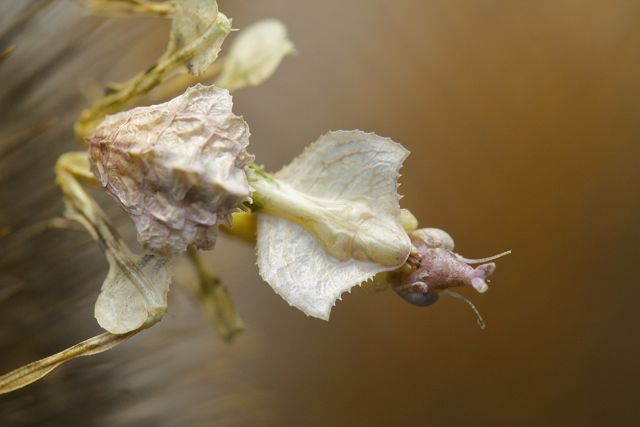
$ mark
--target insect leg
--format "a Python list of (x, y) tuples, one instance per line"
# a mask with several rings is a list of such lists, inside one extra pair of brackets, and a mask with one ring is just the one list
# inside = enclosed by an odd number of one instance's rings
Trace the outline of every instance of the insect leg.
[(187, 251), (188, 257), (197, 273), (198, 279), (198, 286), (197, 295), (203, 307), (210, 318), (214, 328), (221, 338), (225, 341), (232, 341), (234, 337), (244, 330), (244, 324), (236, 312), (234, 305), (227, 287), (223, 284), (221, 280), (206, 267), (202, 258), (195, 248), (189, 247)]

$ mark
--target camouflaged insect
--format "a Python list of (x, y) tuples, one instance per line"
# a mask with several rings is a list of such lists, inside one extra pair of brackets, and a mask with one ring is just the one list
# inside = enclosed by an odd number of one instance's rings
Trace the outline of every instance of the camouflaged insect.
[(215, 245), (218, 224), (230, 222), (230, 214), (249, 199), (250, 191), (245, 168), (254, 158), (246, 151), (250, 133), (247, 123), (240, 117), (232, 113), (232, 99), (227, 90), (209, 86), (198, 85), (189, 89), (182, 95), (164, 104), (137, 108), (107, 117), (88, 140), (90, 146), (89, 153), (92, 170), (104, 188), (128, 213), (136, 226), (139, 241), (148, 249), (161, 253), (180, 253), (190, 245), (202, 249), (209, 249)]

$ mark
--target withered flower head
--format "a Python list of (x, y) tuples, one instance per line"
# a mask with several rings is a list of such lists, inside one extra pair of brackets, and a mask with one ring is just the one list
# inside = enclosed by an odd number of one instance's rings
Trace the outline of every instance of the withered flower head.
[(222, 222), (230, 222), (230, 214), (249, 198), (250, 192), (245, 169), (254, 158), (246, 152), (250, 134), (248, 125), (242, 118), (232, 113), (232, 99), (227, 90), (209, 86), (196, 85), (182, 95), (164, 104), (137, 108), (107, 117), (88, 139), (92, 171), (105, 189), (130, 215), (136, 226), (139, 241), (148, 249), (162, 253), (175, 253), (183, 251), (190, 245), (203, 249), (212, 248), (215, 243), (218, 225)]

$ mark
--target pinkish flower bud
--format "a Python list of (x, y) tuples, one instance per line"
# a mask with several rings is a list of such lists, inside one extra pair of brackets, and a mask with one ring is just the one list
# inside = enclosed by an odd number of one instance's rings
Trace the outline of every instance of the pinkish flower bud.
[(139, 241), (148, 249), (164, 253), (175, 253), (183, 251), (190, 245), (203, 249), (214, 247), (219, 223), (230, 221), (230, 214), (251, 196), (245, 169), (254, 158), (246, 152), (250, 133), (246, 121), (232, 113), (232, 99), (227, 90), (209, 86), (196, 85), (182, 95), (164, 104), (137, 108), (107, 117), (88, 140), (92, 170), (104, 188), (130, 215), (137, 229)]

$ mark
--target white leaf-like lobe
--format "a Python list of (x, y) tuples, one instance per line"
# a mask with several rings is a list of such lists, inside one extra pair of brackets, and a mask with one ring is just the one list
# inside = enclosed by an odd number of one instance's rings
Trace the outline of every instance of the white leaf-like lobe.
[[(364, 203), (374, 212), (382, 224), (408, 240), (401, 224), (397, 180), (400, 167), (409, 153), (400, 145), (387, 138), (359, 131), (339, 131), (326, 134), (306, 149), (303, 154), (275, 175), (278, 179), (286, 182), (297, 190), (328, 201), (355, 202)], [(260, 274), (287, 302), (311, 316), (328, 320), (331, 309), (341, 294), (369, 279), (380, 272), (393, 270), (398, 267), (353, 259), (341, 261), (327, 253), (317, 239), (300, 225), (274, 216), (259, 214), (257, 248)]]
[(288, 37), (287, 30), (283, 23), (274, 19), (266, 19), (255, 23), (242, 30), (231, 46), (228, 54), (224, 59), (223, 68), (220, 76), (215, 84), (233, 91), (248, 86), (258, 86), (273, 74), (284, 57), (294, 52), (294, 45)]
[(185, 64), (190, 74), (199, 75), (203, 72), (216, 60), (223, 41), (231, 30), (230, 20), (223, 14), (219, 13), (217, 4), (215, 0), (183, 0), (176, 2), (169, 43), (165, 56), (168, 58), (180, 51), (191, 51)]
[[(163, 316), (167, 306), (167, 297), (172, 277), (173, 268), (170, 259), (155, 255), (145, 255), (136, 259), (134, 268), (130, 270), (125, 268), (121, 268), (109, 257), (110, 269), (95, 305), (94, 314), (100, 326), (111, 333), (121, 334), (136, 330), (146, 324), (150, 325), (156, 322)], [(137, 287), (134, 281), (145, 281), (144, 286)]]
[(303, 153), (274, 175), (287, 182), (293, 187), (310, 195), (333, 200), (345, 200), (375, 202), (376, 209), (381, 209), (394, 216), (400, 216), (399, 201), (400, 197), (397, 192), (399, 169), (409, 153), (404, 147), (388, 138), (357, 130), (355, 131), (336, 131), (327, 133), (305, 149)]

